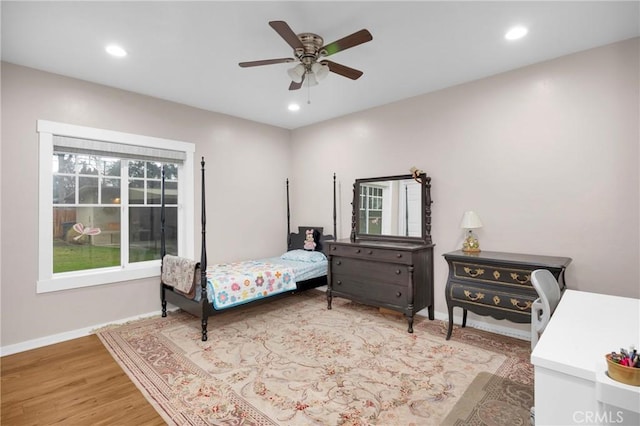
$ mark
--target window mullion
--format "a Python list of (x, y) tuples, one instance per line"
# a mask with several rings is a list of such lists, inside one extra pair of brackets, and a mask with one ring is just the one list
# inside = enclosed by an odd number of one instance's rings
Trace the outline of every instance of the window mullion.
[(121, 234), (120, 244), (121, 254), (121, 265), (124, 267), (129, 264), (129, 187), (129, 160), (121, 160), (121, 174), (120, 196)]

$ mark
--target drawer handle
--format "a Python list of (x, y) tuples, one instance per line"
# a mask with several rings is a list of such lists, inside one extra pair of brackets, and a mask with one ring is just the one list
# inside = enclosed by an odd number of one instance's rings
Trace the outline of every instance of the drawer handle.
[(521, 284), (524, 284), (530, 281), (530, 275), (524, 275), (524, 278), (521, 278), (519, 274), (515, 273), (511, 273), (511, 278)]
[(397, 253), (396, 256), (398, 258), (402, 258), (403, 254), (402, 256), (402, 253)]
[(341, 285), (342, 283), (342, 281), (341, 280), (337, 280), (337, 285)]
[(402, 295), (400, 291), (399, 290), (396, 294), (396, 297), (401, 297), (401, 295)]
[(493, 298), (493, 301), (495, 305), (499, 305), (500, 304), (500, 300), (499, 296), (495, 295)]
[(464, 267), (464, 271), (470, 276), (474, 278), (483, 274), (484, 274), (485, 270), (483, 269), (477, 268), (479, 269), (473, 269), (473, 270), (469, 267)]
[(399, 269), (398, 269), (395, 271), (396, 275), (400, 275), (402, 271)]
[(360, 253), (361, 251), (361, 249), (356, 249), (356, 253)]
[(493, 272), (493, 275), (496, 280), (498, 280), (499, 279), (501, 275), (499, 271), (497, 271), (497, 270)]
[(337, 260), (336, 263), (336, 265), (341, 265), (342, 264), (341, 260)]
[(332, 251), (335, 251), (336, 249), (335, 245), (334, 247), (333, 245), (331, 248)]
[(368, 252), (366, 252), (370, 255), (374, 253), (373, 252), (372, 250), (368, 250)]
[(484, 299), (485, 295), (484, 293), (477, 292), (475, 296), (472, 296), (470, 291), (468, 290), (464, 290), (464, 293), (467, 298), (473, 301), (476, 301)]
[(524, 305), (520, 303), (523, 303), (514, 298), (513, 299), (512, 297), (511, 302), (513, 305), (514, 306), (520, 310), (524, 311), (526, 310), (530, 310), (530, 309), (532, 302), (530, 301), (526, 301), (525, 300)]

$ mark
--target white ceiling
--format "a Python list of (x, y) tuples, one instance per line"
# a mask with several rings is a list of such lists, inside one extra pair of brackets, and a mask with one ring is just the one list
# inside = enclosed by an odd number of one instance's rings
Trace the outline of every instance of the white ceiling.
[[(200, 108), (291, 129), (422, 94), (549, 59), (640, 35), (639, 1), (535, 2), (442, 2), (426, 1), (396, 2), (261, 1), (131, 2), (59, 1), (23, 2), (2, 1), (2, 60), (123, 89)], [(364, 76), (354, 81), (333, 73), (317, 86), (289, 92), (288, 63), (241, 69), (237, 62), (292, 56), (292, 49), (267, 23), (273, 20), (285, 20), (296, 33), (313, 32), (323, 37), (326, 44), (366, 27), (373, 34), (372, 41), (332, 55), (330, 60), (364, 71)], [(515, 23), (529, 27), (528, 37), (516, 42), (507, 42), (502, 35)], [(127, 57), (119, 59), (108, 56), (104, 50), (105, 44), (116, 42), (130, 52)], [(286, 107), (293, 100), (301, 105), (300, 111), (291, 114)]]

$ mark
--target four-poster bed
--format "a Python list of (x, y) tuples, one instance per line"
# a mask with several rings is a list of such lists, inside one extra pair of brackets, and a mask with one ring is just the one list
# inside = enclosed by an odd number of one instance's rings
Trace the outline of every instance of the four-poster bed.
[[(165, 198), (164, 171), (161, 190), (161, 247), (162, 269), (160, 288), (161, 292), (162, 316), (166, 317), (167, 302), (200, 318), (202, 327), (202, 340), (207, 341), (208, 318), (221, 311), (256, 303), (261, 303), (280, 296), (317, 287), (327, 284), (328, 261), (324, 253), (326, 242), (335, 239), (333, 235), (323, 235), (323, 227), (313, 226), (300, 226), (297, 233), (292, 233), (290, 227), (289, 180), (286, 181), (287, 203), (287, 251), (281, 257), (211, 265), (207, 265), (206, 238), (205, 167), (204, 157), (201, 163), (201, 195), (202, 199), (201, 220), (201, 251), (200, 262), (166, 254), (165, 225)], [(336, 178), (333, 174), (333, 231), (336, 235)]]

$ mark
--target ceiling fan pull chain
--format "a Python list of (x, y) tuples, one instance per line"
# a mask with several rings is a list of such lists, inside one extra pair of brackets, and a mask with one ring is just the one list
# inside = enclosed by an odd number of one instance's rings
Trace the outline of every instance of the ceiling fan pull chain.
[(311, 102), (310, 97), (310, 88), (309, 79), (307, 79), (307, 86), (308, 96), (307, 103), (309, 106)]

